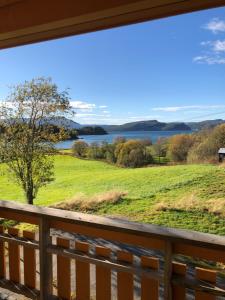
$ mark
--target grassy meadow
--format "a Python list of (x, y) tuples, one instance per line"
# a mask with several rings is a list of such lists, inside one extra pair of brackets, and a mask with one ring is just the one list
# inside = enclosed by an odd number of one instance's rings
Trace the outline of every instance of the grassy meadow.
[[(158, 166), (145, 168), (129, 169), (121, 168), (107, 164), (103, 162), (82, 160), (66, 155), (59, 155), (55, 157), (55, 181), (40, 190), (37, 198), (34, 204), (43, 205), (53, 205), (59, 202), (75, 200), (80, 198), (87, 202), (95, 196), (100, 195), (103, 200), (81, 207), (77, 206), (75, 210), (79, 210), (102, 215), (114, 216), (131, 220), (162, 225), (196, 230), (218, 234), (225, 235), (225, 168), (213, 165), (192, 165)], [(24, 201), (24, 196), (22, 190), (9, 179), (6, 173), (5, 165), (1, 165), (0, 174), (0, 199), (5, 200)], [(107, 196), (104, 202), (104, 195), (110, 192), (121, 192), (126, 195), (113, 201), (107, 201)]]

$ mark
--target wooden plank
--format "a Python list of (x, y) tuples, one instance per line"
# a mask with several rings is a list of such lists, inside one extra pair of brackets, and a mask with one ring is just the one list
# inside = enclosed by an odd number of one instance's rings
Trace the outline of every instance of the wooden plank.
[[(8, 244), (8, 248), (9, 266), (9, 276), (10, 280), (16, 283), (20, 283), (20, 250), (18, 245), (9, 242)], [(18, 236), (19, 234), (19, 230), (15, 228), (8, 228), (8, 234), (12, 235), (13, 236)]]
[[(89, 300), (90, 298), (90, 264), (86, 262), (76, 261), (76, 300)], [(75, 245), (76, 249), (77, 250), (83, 253), (88, 254), (89, 250), (89, 244), (84, 242), (76, 241)]]
[[(5, 278), (5, 244), (4, 242), (0, 240), (0, 279), (3, 278)], [(0, 226), (0, 233), (3, 233), (4, 231), (4, 230), (3, 226)]]
[[(217, 275), (216, 271), (207, 269), (200, 268), (196, 268), (196, 278), (199, 280), (206, 281), (206, 282), (215, 284), (216, 282), (216, 275)], [(195, 294), (195, 299), (198, 300), (216, 300), (216, 296), (205, 292), (200, 291), (196, 291)]]
[(167, 300), (171, 300), (173, 299), (172, 288), (172, 280), (171, 282), (172, 274), (172, 256), (173, 252), (172, 251), (173, 249), (172, 244), (170, 241), (166, 241), (166, 246), (164, 258), (164, 299)]
[[(117, 275), (117, 290), (118, 300), (133, 300), (134, 288), (134, 281), (133, 274), (122, 272), (118, 272)], [(118, 251), (117, 254), (117, 258), (118, 262), (124, 262), (129, 264), (133, 264), (133, 256), (131, 253), (124, 251)]]
[[(71, 298), (71, 260), (68, 258), (63, 257), (59, 255), (57, 257), (57, 281), (58, 297), (61, 299), (66, 300), (70, 300)], [(66, 239), (58, 238), (57, 239), (57, 245), (64, 248), (69, 248), (70, 246), (70, 241)]]
[(91, 32), (97, 30), (105, 29), (164, 17), (225, 5), (223, 0), (154, 0), (115, 0), (95, 0), (77, 1), (69, 0), (65, 1), (43, 0), (35, 0), (31, 1), (18, 1), (14, 4), (0, 8), (0, 20), (2, 20), (2, 25), (0, 27), (0, 48), (35, 42), (77, 34)]
[(40, 272), (40, 300), (45, 300), (49, 299), (52, 294), (52, 278), (53, 274), (52, 261), (52, 254), (49, 253), (45, 250), (47, 249), (50, 244), (51, 246), (52, 240), (50, 234), (50, 228), (48, 219), (44, 217), (43, 216), (40, 220), (39, 231), (39, 246), (40, 250), (39, 250)]
[[(154, 300), (158, 300), (159, 298), (159, 281), (154, 279), (151, 279), (145, 276), (142, 276), (141, 279), (141, 300), (150, 300), (148, 299)], [(159, 260), (158, 258), (143, 256), (141, 258), (141, 264), (142, 268), (149, 269), (153, 269), (158, 271), (159, 267)]]
[[(16, 213), (22, 217), (30, 217), (37, 221), (40, 217), (45, 217), (49, 219), (50, 225), (53, 228), (75, 232), (92, 236), (101, 237), (116, 240), (117, 235), (123, 232), (124, 236), (120, 236), (118, 241), (122, 241), (123, 237), (127, 237), (127, 242), (135, 245), (143, 243), (147, 246), (152, 243), (147, 243), (148, 239), (155, 242), (155, 246), (159, 249), (163, 250), (165, 245), (165, 241), (169, 241), (173, 242), (174, 246), (173, 252), (178, 254), (182, 247), (183, 252), (185, 247), (192, 246), (196, 247), (196, 253), (201, 248), (210, 252), (213, 249), (218, 251), (218, 255), (222, 255), (224, 258), (225, 244), (225, 237), (216, 235), (209, 234), (186, 230), (177, 229), (154, 225), (146, 224), (140, 224), (133, 222), (121, 222), (117, 220), (113, 220), (109, 218), (85, 214), (60, 210), (51, 208), (37, 207), (29, 205), (16, 203), (11, 201), (0, 201), (0, 218), (3, 211), (7, 217), (12, 212)], [(146, 238), (140, 241), (139, 237)], [(101, 228), (100, 232), (96, 231)]]
[[(98, 266), (97, 264), (96, 269), (96, 300), (111, 300), (111, 270), (102, 266)], [(96, 255), (101, 257), (104, 258), (110, 258), (110, 256), (111, 250), (108, 248), (97, 246), (96, 249)]]
[(69, 249), (67, 250), (58, 246), (52, 245), (45, 250), (49, 253), (59, 255), (80, 261), (92, 264), (106, 268), (112, 270), (112, 269), (118, 271), (125, 272), (153, 279), (157, 279), (161, 282), (163, 280), (163, 276), (158, 271), (152, 270), (146, 270), (138, 266), (127, 264), (128, 263), (116, 262), (115, 260), (98, 257), (94, 255), (89, 256), (84, 253), (78, 251), (73, 249)]
[[(185, 287), (184, 287), (180, 285), (174, 285), (173, 283), (172, 288), (173, 300), (185, 300), (186, 298), (186, 291)], [(184, 264), (176, 262), (175, 261), (172, 265), (172, 272), (174, 276), (178, 275), (178, 276), (183, 278), (186, 276), (186, 272), (187, 266)]]
[[(29, 248), (25, 246), (23, 246), (23, 250), (24, 270), (24, 283), (28, 288), (35, 289), (36, 285), (36, 256), (35, 249)], [(23, 237), (29, 239), (29, 241), (34, 241), (35, 239), (35, 233), (33, 232), (27, 231), (23, 231)]]
[(218, 246), (218, 249), (212, 248), (210, 246), (208, 247), (195, 246), (193, 240), (193, 245), (191, 245), (184, 243), (175, 244), (173, 250), (175, 254), (180, 254), (193, 257), (196, 258), (208, 260), (216, 262), (220, 262), (225, 264), (225, 249), (220, 250)]

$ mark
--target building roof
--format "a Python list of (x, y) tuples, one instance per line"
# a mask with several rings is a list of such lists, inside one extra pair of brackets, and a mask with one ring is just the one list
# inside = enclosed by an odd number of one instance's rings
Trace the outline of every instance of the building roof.
[(219, 154), (225, 154), (225, 148), (220, 148), (218, 151)]
[(57, 38), (104, 29), (166, 17), (194, 11), (218, 7), (225, 6), (225, 0), (106, 0), (69, 0), (63, 1), (57, 0), (0, 0), (0, 49)]

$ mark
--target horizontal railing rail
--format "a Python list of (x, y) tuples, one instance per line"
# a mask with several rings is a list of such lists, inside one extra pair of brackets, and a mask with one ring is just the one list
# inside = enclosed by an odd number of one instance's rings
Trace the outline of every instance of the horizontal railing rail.
[[(0, 227), (0, 284), (8, 286), (13, 283), (21, 288), (21, 293), (28, 289), (31, 297), (41, 299), (65, 299), (90, 300), (93, 293), (97, 300), (110, 300), (112, 296), (119, 300), (131, 300), (135, 299), (148, 300), (151, 294), (151, 299), (185, 299), (189, 288), (195, 292), (195, 299), (205, 299), (206, 295), (212, 299), (218, 296), (225, 297), (225, 277), (219, 276), (215, 267), (217, 263), (225, 266), (225, 237), (190, 231), (132, 222), (126, 222), (108, 218), (55, 209), (21, 204), (13, 202), (0, 201), (0, 218), (37, 225), (37, 234), (26, 231), (21, 232), (17, 229)], [(204, 260), (205, 268), (193, 267), (192, 259)], [(178, 256), (190, 257), (181, 263), (174, 260)], [(90, 283), (95, 280), (95, 287)]]

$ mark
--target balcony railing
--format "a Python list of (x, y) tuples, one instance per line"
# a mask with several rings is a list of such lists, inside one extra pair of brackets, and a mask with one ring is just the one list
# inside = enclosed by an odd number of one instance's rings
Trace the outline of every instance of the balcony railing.
[[(37, 225), (37, 234), (27, 231), (20, 231), (14, 228), (7, 228), (0, 227), (0, 286), (14, 290), (31, 298), (44, 300), (49, 299), (66, 299), (87, 300), (91, 299), (104, 300), (116, 299), (123, 300), (142, 299), (140, 300), (173, 299), (181, 300), (190, 298), (199, 300), (214, 299), (225, 299), (225, 278), (216, 269), (216, 262), (225, 265), (225, 237), (163, 227), (121, 221), (90, 215), (53, 209), (19, 204), (12, 202), (0, 201), (0, 218), (33, 224)], [(192, 262), (197, 259), (204, 262), (204, 267), (195, 267)]]

